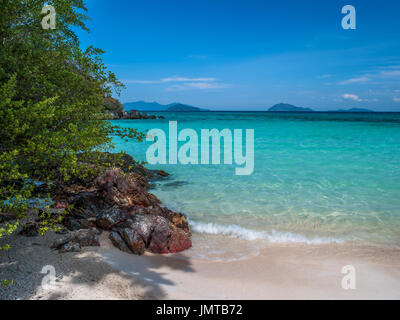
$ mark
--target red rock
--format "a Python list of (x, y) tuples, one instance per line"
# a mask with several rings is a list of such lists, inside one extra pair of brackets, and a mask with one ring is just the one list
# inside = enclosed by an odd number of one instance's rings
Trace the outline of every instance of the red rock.
[(172, 232), (170, 225), (166, 219), (157, 215), (153, 220), (153, 231), (148, 248), (149, 251), (160, 254), (165, 254), (169, 253), (168, 245), (170, 236), (171, 236)]
[(172, 234), (170, 238), (168, 244), (170, 254), (171, 253), (177, 253), (188, 249), (191, 248), (192, 244), (191, 240), (187, 233), (179, 229), (176, 229)]
[(108, 203), (115, 204), (121, 207), (125, 207), (126, 208), (135, 205), (146, 207), (150, 206), (153, 204), (160, 204), (160, 201), (152, 194), (148, 193), (141, 180), (133, 173), (125, 174), (118, 168), (113, 168), (108, 170), (95, 181), (100, 190), (101, 194)]

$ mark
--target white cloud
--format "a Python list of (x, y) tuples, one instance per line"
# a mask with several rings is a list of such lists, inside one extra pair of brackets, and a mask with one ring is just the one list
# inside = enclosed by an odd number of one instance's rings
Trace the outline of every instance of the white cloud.
[(395, 96), (394, 98), (393, 96), (393, 101), (396, 102), (400, 103), (400, 98)]
[(170, 82), (210, 82), (218, 80), (215, 78), (195, 78), (177, 77), (170, 77), (168, 78), (161, 79), (161, 82), (165, 82), (163, 83)]
[(225, 84), (216, 83), (198, 82), (192, 82), (190, 83), (185, 83), (184, 85), (188, 87), (200, 89), (218, 89), (230, 87), (229, 85)]
[(369, 81), (369, 78), (365, 76), (363, 77), (353, 78), (346, 80), (340, 82), (341, 86), (342, 85), (357, 83), (364, 83)]
[(363, 101), (358, 95), (352, 94), (343, 94), (341, 97), (345, 99), (348, 99), (356, 101)]
[(393, 70), (389, 71), (383, 71), (379, 73), (380, 76), (384, 78), (396, 78), (400, 77), (400, 70)]
[(332, 75), (330, 74), (323, 74), (325, 75), (320, 75), (316, 77), (319, 79), (327, 79), (332, 77)]
[(232, 86), (228, 84), (217, 83), (203, 82), (187, 82), (187, 83), (175, 85), (170, 86), (165, 89), (168, 91), (179, 91), (191, 89), (198, 89), (202, 90), (211, 89), (217, 89), (228, 88)]
[[(175, 76), (171, 77), (163, 78), (159, 80), (123, 80), (122, 82), (126, 84), (164, 84), (171, 83), (171, 85), (166, 88), (167, 91), (180, 91), (190, 89), (198, 89), (202, 90), (207, 89), (217, 89), (228, 88), (232, 85), (216, 82), (218, 78), (208, 77), (194, 78)], [(177, 83), (173, 85), (172, 83)]]
[(400, 78), (400, 65), (392, 65), (386, 66), (376, 67), (356, 77), (351, 78), (338, 82), (339, 85), (360, 84), (366, 83), (373, 84), (383, 84), (387, 82), (391, 82), (396, 81)]

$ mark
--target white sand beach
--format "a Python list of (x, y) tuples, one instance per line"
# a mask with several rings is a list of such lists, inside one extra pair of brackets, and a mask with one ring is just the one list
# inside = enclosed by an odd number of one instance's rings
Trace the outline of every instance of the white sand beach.
[[(13, 250), (9, 252), (9, 258), (2, 255), (0, 267), (2, 278), (14, 279), (14, 286), (0, 290), (0, 299), (67, 299), (71, 300), (86, 299), (209, 299), (400, 299), (400, 251), (396, 249), (386, 249), (374, 247), (343, 245), (272, 245), (262, 249), (258, 255), (231, 262), (197, 260), (190, 257), (190, 250), (185, 253), (167, 256), (152, 255), (136, 256), (124, 253), (112, 247), (105, 232), (101, 237), (102, 247), (85, 248), (81, 253), (60, 254), (49, 249), (49, 244), (57, 235), (49, 234), (44, 237), (26, 238), (14, 235), (11, 242)], [(344, 290), (341, 285), (343, 276), (341, 267), (352, 264), (356, 270), (356, 290)], [(57, 279), (54, 286), (40, 286), (45, 275), (40, 273), (45, 265), (54, 265)]]

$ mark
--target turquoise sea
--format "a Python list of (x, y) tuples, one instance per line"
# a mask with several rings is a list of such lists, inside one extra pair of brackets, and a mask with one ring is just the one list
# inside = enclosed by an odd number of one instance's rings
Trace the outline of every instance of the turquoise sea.
[[(178, 120), (178, 131), (187, 128), (196, 130), (200, 136), (200, 129), (255, 129), (254, 151), (255, 167), (251, 176), (235, 176), (236, 165), (157, 165), (149, 167), (162, 169), (172, 174), (168, 179), (155, 182), (152, 191), (166, 206), (184, 213), (189, 217), (194, 233), (194, 255), (207, 258), (238, 258), (238, 248), (248, 251), (270, 243), (293, 243), (316, 244), (353, 242), (363, 244), (391, 246), (400, 246), (400, 114), (380, 113), (357, 114), (353, 113), (273, 113), (251, 112), (204, 112), (198, 113), (153, 113), (165, 116), (166, 120), (125, 120), (113, 122), (119, 125), (144, 130), (157, 128), (162, 129), (168, 134), (169, 121)], [(140, 160), (145, 160), (146, 151), (152, 143), (126, 142), (115, 138), (116, 151), (124, 151)], [(217, 241), (224, 241), (225, 246), (215, 246)], [(229, 251), (229, 247), (235, 247), (235, 254)]]

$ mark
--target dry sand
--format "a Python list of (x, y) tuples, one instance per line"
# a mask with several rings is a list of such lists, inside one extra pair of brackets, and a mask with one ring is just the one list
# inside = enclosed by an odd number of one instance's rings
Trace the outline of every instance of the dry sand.
[[(15, 284), (8, 288), (0, 288), (0, 299), (400, 299), (400, 250), (350, 245), (271, 245), (261, 250), (258, 255), (237, 261), (225, 262), (214, 262), (197, 260), (190, 257), (190, 251), (182, 254), (166, 256), (158, 256), (149, 254), (139, 257), (121, 252), (112, 247), (105, 232), (102, 236), (102, 246), (98, 248), (86, 248), (80, 253), (69, 253), (61, 255), (49, 248), (51, 242), (57, 235), (49, 234), (44, 237), (28, 238), (15, 235), (9, 240), (13, 248), (8, 255), (0, 252), (0, 279), (14, 279)], [(344, 290), (341, 286), (343, 275), (341, 271), (344, 265), (353, 265), (356, 269), (356, 290)], [(53, 287), (42, 287), (41, 283), (45, 274), (40, 273), (45, 265), (55, 266), (57, 281)]]

